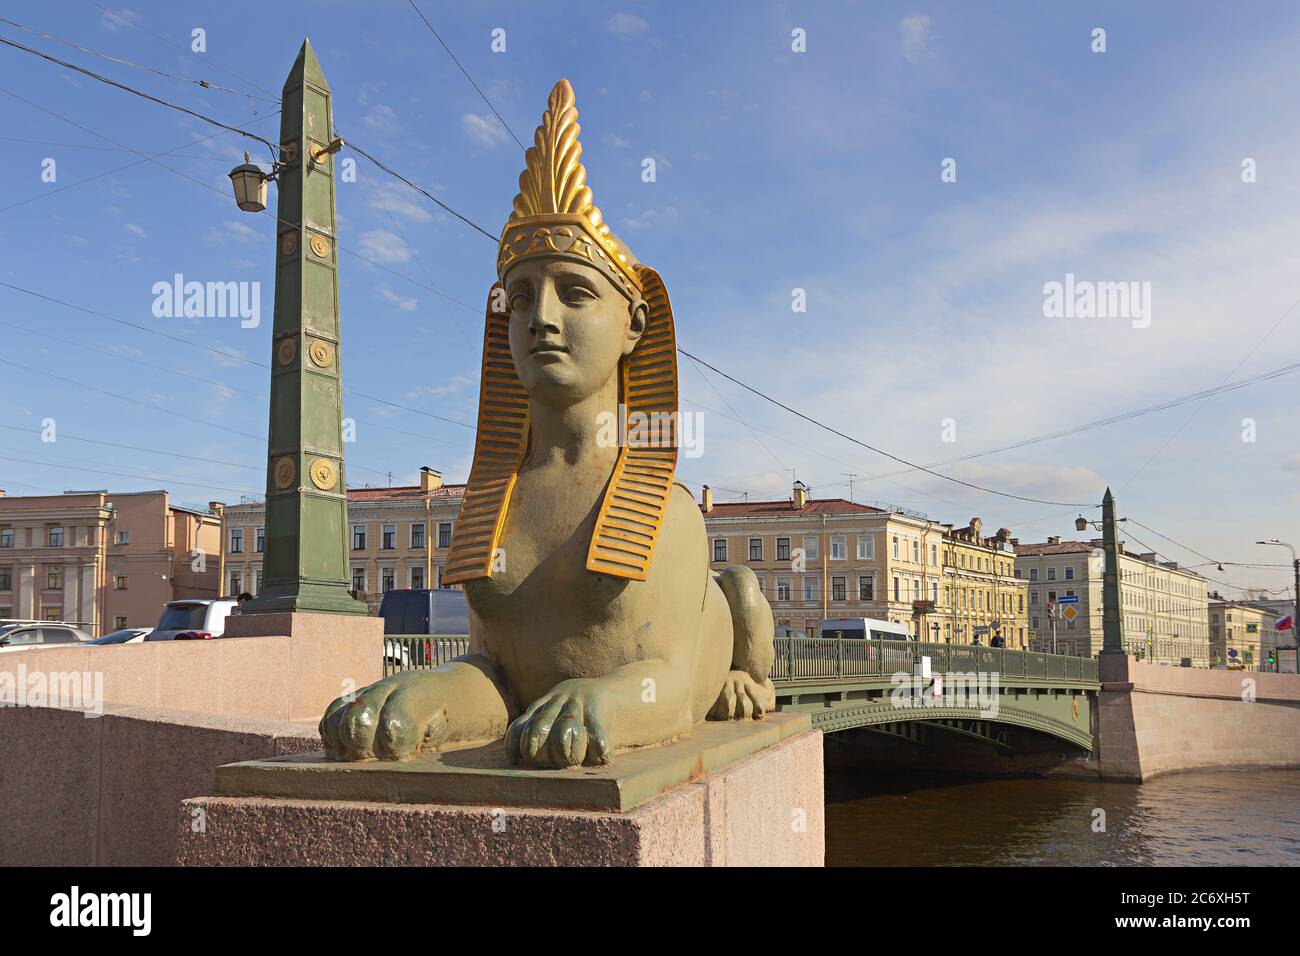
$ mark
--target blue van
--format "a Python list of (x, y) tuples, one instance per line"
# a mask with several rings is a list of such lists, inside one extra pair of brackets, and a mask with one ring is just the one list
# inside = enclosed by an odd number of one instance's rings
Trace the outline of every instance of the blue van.
[(395, 589), (384, 592), (378, 615), (384, 619), (384, 634), (458, 636), (467, 636), (469, 632), (467, 602), (463, 591), (452, 588), (433, 589)]

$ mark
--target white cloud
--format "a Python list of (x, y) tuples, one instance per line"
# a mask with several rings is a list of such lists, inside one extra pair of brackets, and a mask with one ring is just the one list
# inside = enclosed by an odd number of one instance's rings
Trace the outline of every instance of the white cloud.
[[(418, 222), (430, 222), (433, 218), (432, 212), (414, 192), (404, 185), (393, 181), (375, 183), (369, 193), (368, 205), (371, 209), (386, 215), (390, 214), (395, 218)], [(438, 183), (429, 188), (437, 195), (444, 188)]]
[(374, 229), (361, 234), (358, 245), (360, 253), (367, 258), (384, 263), (404, 263), (410, 261), (412, 254), (408, 245), (395, 233), (381, 229)]
[(607, 133), (602, 138), (602, 142), (607, 146), (618, 149), (626, 148), (630, 145), (627, 140), (617, 134)]
[(248, 355), (240, 350), (229, 346), (219, 345), (214, 347), (218, 348), (225, 354), (218, 354), (214, 352), (208, 352), (212, 360), (217, 366), (224, 368), (232, 368), (247, 364)]
[(260, 240), (262, 235), (245, 223), (235, 220), (224, 220), (220, 227), (211, 227), (205, 234), (205, 238), (208, 242), (219, 243), (228, 241), (243, 242), (250, 242)]
[(416, 299), (404, 297), (396, 293), (386, 284), (381, 284), (375, 289), (380, 299), (396, 307), (401, 311), (412, 312), (416, 310), (418, 303)]
[(469, 113), (462, 116), (461, 120), (463, 130), (470, 139), (477, 145), (489, 148), (508, 139), (509, 135), (496, 118), (488, 114), (477, 114)]
[(660, 227), (668, 227), (676, 224), (680, 218), (678, 209), (674, 206), (670, 206), (661, 211), (652, 208), (647, 209), (638, 216), (623, 219), (624, 228), (637, 231)]
[(929, 15), (917, 14), (908, 16), (899, 21), (899, 28), (903, 55), (909, 62), (919, 63), (934, 56), (928, 46), (933, 24), (932, 19)]
[(615, 35), (626, 38), (639, 35), (649, 30), (649, 24), (642, 18), (630, 12), (620, 11), (611, 16), (606, 25), (608, 30)]
[(398, 128), (398, 120), (396, 112), (389, 106), (385, 104), (375, 104), (367, 113), (363, 119), (363, 123), (371, 129), (380, 132), (390, 132)]
[(445, 397), (459, 392), (472, 382), (468, 376), (456, 376), (443, 385), (437, 386), (420, 386), (407, 392), (405, 396), (405, 401), (414, 401), (422, 397), (437, 398)]
[(145, 238), (149, 234), (141, 227), (132, 223), (125, 224), (125, 229), (138, 237)]
[(139, 15), (129, 8), (121, 8), (116, 10), (104, 9), (100, 22), (102, 28), (113, 32), (127, 27), (139, 20)]

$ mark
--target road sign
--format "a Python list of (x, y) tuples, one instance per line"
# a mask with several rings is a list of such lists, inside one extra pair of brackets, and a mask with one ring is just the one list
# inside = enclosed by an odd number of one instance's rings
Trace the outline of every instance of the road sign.
[(1067, 621), (1074, 621), (1078, 613), (1078, 612), (1075, 606), (1071, 605), (1067, 605), (1063, 610), (1063, 615)]
[(1076, 595), (1066, 595), (1058, 598), (1057, 603), (1064, 605), (1074, 605), (1079, 603), (1079, 597)]
[(988, 626), (977, 626), (973, 628), (974, 635), (981, 635), (989, 633), (990, 629)]

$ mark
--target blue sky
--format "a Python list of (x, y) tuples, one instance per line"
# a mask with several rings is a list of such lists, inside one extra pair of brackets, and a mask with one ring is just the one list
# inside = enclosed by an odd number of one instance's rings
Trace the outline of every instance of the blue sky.
[[(933, 464), (1264, 373), (1297, 360), (1300, 333), (1300, 193), (1297, 184), (1300, 11), (1289, 4), (989, 4), (449, 4), (423, 0), (420, 6), (521, 140), (529, 141), (554, 80), (567, 76), (577, 93), (590, 186), (612, 227), (667, 281), (682, 347), (808, 414), (910, 461)], [(268, 361), (274, 221), (235, 209), (225, 174), (249, 146), (237, 137), (11, 49), (0, 49), (1, 208), (0, 280), (182, 338)], [(523, 155), (406, 2), (15, 2), (4, 16), (122, 58), (257, 94), (277, 93), (306, 33), (333, 86), (336, 129), (495, 234), (507, 216)], [(180, 501), (232, 500), (263, 488), (266, 371), (0, 287), (0, 357), (0, 486), (15, 494), (90, 487), (169, 487)], [(359, 421), (348, 464), (351, 483), (409, 483), (423, 464), (464, 480), (473, 432), (427, 416), (474, 420), (482, 302), (494, 275), (493, 244), (361, 159), (356, 182), (339, 184), (340, 227), (342, 260), (345, 385), (419, 411), (349, 396), (345, 412)], [(1128, 421), (938, 468), (966, 481), (1052, 502), (1095, 501), (1110, 482), (1125, 513), (1219, 561), (1278, 563), (1286, 552), (1252, 545), (1260, 536), (1300, 540), (1300, 458), (1295, 421), (1298, 374)], [(1027, 540), (1072, 533), (1075, 510), (984, 494), (914, 471), (811, 427), (682, 360), (684, 410), (704, 411), (704, 455), (679, 467), (692, 488), (709, 481), (720, 498), (787, 496), (793, 468), (816, 496), (853, 496), (897, 503), (961, 525), (974, 514)], [(188, 85), (101, 60), (0, 23), (0, 34), (274, 139), (273, 103)], [(151, 287), (179, 272), (196, 281), (261, 281), (264, 323), (251, 330), (232, 319), (155, 319)], [(1043, 286), (1070, 273), (1083, 280), (1150, 282), (1150, 320), (1045, 317)], [(1285, 570), (1232, 568), (1208, 576), (1237, 585), (1287, 585)], [(117, 150), (97, 134), (149, 154), (185, 147), (161, 161), (189, 178)], [(1188, 565), (1204, 559), (1147, 533), (1143, 542)], [(220, 461), (223, 465), (73, 440), (84, 437)], [(206, 30), (207, 53), (187, 53), (193, 28)], [(793, 289), (806, 290), (807, 312), (791, 311)], [(36, 434), (48, 417), (58, 426), (53, 444)], [(793, 29), (806, 30), (806, 53), (791, 51)], [(56, 160), (56, 182), (41, 181), (43, 159)], [(505, 30), (506, 52), (491, 52), (493, 29)], [(641, 180), (644, 158), (656, 160), (656, 182)], [(940, 181), (946, 158), (956, 160), (956, 182)], [(1106, 30), (1106, 52), (1091, 51), (1097, 27)], [(1243, 160), (1254, 159), (1255, 182), (1242, 182)]]

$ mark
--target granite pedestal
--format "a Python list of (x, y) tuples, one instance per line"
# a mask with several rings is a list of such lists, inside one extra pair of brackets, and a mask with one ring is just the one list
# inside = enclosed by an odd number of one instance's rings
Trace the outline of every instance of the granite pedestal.
[(180, 813), (178, 863), (185, 865), (824, 865), (824, 807), (821, 732), (811, 730), (806, 714), (772, 714), (760, 722), (706, 722), (672, 744), (619, 753), (611, 766), (528, 771), (510, 764), (499, 742), (394, 762), (334, 763), (315, 753), (239, 763), (218, 768), (215, 795), (183, 801)]

